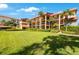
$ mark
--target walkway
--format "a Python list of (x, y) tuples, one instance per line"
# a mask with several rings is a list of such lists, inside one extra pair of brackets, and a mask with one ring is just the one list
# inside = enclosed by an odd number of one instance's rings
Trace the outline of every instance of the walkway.
[(60, 35), (72, 36), (79, 37), (79, 35), (71, 34), (67, 34), (63, 33)]

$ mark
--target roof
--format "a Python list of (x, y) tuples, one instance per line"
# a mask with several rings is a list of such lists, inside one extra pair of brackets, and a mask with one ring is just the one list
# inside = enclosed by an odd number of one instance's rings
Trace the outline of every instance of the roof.
[(77, 9), (75, 8), (73, 8), (68, 10), (72, 11), (77, 11)]
[(7, 16), (0, 15), (0, 17), (5, 18), (14, 19), (14, 18)]
[(22, 20), (30, 20), (27, 18), (19, 18), (21, 19), (17, 19), (21, 21)]

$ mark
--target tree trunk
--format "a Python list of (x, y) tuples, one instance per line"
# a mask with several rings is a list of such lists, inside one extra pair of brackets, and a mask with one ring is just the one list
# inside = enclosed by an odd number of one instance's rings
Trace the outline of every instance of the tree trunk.
[(67, 30), (67, 24), (66, 26), (66, 32)]
[(51, 25), (50, 22), (49, 20), (49, 22), (49, 30)]

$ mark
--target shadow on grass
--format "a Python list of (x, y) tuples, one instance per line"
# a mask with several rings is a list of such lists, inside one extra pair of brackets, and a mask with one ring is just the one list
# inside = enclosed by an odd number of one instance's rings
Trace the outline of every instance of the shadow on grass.
[(34, 43), (36, 44), (33, 44), (30, 46), (25, 47), (20, 51), (16, 53), (12, 53), (11, 55), (33, 55), (35, 51), (41, 48), (40, 44), (38, 43)]
[[(62, 35), (58, 35), (60, 36), (49, 36), (42, 39), (44, 40), (40, 43), (37, 43), (33, 44), (30, 46), (24, 47), (22, 50), (15, 53), (9, 54), (12, 55), (33, 55), (38, 54), (40, 54), (35, 52), (41, 50), (40, 53), (43, 49), (44, 52), (41, 54), (48, 55), (62, 55), (66, 54), (70, 55), (75, 53), (75, 48), (73, 47), (75, 47), (79, 48), (79, 37), (75, 37)], [(62, 53), (62, 51), (63, 51), (63, 52)]]
[(7, 55), (3, 53), (9, 49), (9, 47), (4, 47), (6, 48), (0, 48), (0, 55)]
[[(44, 39), (43, 41), (45, 41), (45, 43), (43, 43), (49, 45), (49, 49), (46, 50), (44, 54), (48, 54), (49, 53), (49, 54), (60, 55), (61, 54), (62, 55), (62, 54), (69, 54), (70, 55), (70, 54), (73, 54), (75, 52), (75, 48), (74, 47), (78, 47), (79, 48), (79, 42), (78, 42), (79, 41), (79, 37), (65, 36), (64, 35), (60, 35), (60, 36), (49, 36), (45, 38)], [(72, 52), (68, 51), (66, 48), (69, 47), (70, 50), (72, 50)], [(60, 52), (62, 50), (59, 50), (59, 49), (63, 49), (64, 50), (63, 53)], [(59, 51), (58, 50), (59, 50)], [(51, 52), (50, 51), (51, 51)], [(49, 52), (50, 52), (50, 53)]]

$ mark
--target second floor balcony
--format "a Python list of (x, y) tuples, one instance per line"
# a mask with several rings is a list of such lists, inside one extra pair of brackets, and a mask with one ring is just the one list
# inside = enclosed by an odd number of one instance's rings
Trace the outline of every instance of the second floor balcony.
[[(67, 17), (68, 18), (77, 18), (77, 16), (75, 15), (70, 15), (68, 16)], [(64, 15), (63, 19), (65, 19), (66, 18)]]

